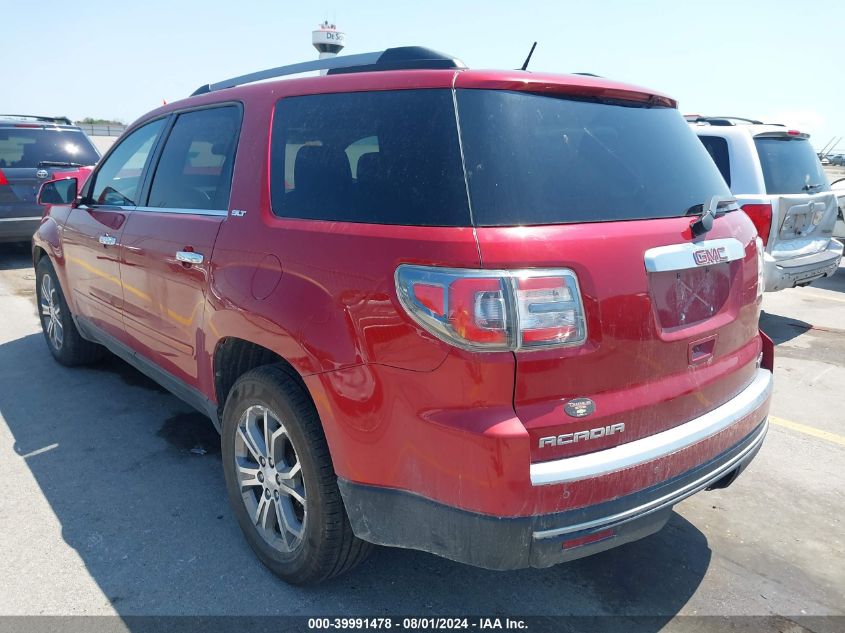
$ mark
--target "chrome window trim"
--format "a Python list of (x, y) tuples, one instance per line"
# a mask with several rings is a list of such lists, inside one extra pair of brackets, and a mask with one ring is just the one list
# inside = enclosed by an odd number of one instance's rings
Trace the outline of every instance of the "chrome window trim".
[(725, 429), (758, 409), (773, 392), (773, 374), (766, 369), (758, 369), (754, 379), (742, 392), (724, 404), (701, 416), (671, 429), (601, 451), (550, 461), (530, 464), (530, 478), (533, 486), (560, 484), (602, 476), (650, 461), (688, 447)]
[(660, 272), (698, 268), (693, 255), (697, 251), (724, 248), (727, 257), (726, 261), (732, 261), (744, 258), (745, 251), (740, 241), (734, 238), (720, 238), (722, 239), (704, 240), (699, 242), (681, 243), (647, 249), (644, 257), (646, 272)]
[(41, 215), (34, 215), (32, 216), (18, 217), (4, 218), (0, 218), (0, 222), (26, 221), (29, 220), (33, 221), (37, 221), (41, 219)]
[(537, 531), (533, 532), (533, 539), (538, 540), (552, 538), (585, 530), (616, 526), (631, 520), (638, 519), (642, 517), (672, 506), (686, 498), (702, 490), (726, 474), (739, 463), (760, 446), (768, 430), (769, 423), (767, 417), (754, 433), (753, 439), (743, 450), (728, 461), (683, 487), (642, 505), (612, 515), (581, 523), (558, 528)]
[(229, 213), (227, 209), (190, 209), (178, 208), (156, 207), (138, 206), (140, 207), (132, 207), (128, 209), (136, 211), (149, 212), (168, 213), (184, 215), (195, 215), (221, 217), (228, 217)]

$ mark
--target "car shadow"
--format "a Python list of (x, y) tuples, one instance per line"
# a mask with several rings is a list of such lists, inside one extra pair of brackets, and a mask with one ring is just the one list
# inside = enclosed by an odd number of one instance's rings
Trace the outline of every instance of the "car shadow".
[(776, 346), (800, 336), (812, 328), (812, 325), (799, 319), (775, 314), (765, 311), (761, 311), (759, 322), (759, 328), (772, 339)]
[[(620, 616), (600, 623), (595, 630), (659, 630), (685, 605), (701, 583), (712, 556), (704, 533), (676, 513), (666, 527), (654, 536), (595, 556), (546, 569), (495, 572), (473, 568), (416, 551), (378, 548), (370, 559), (344, 576), (312, 588), (291, 587), (270, 574), (253, 556), (228, 508), (219, 454), (219, 439), (210, 422), (121, 361), (112, 358), (93, 368), (66, 369), (52, 360), (39, 333), (0, 345), (0, 412), (14, 439), (15, 459), (23, 459), (61, 525), (63, 539), (78, 555), (90, 575), (130, 630), (137, 615), (364, 615)], [(51, 582), (45, 569), (43, 583)], [(19, 517), (22, 524), (35, 518)]]
[(24, 268), (32, 268), (32, 263), (31, 246), (29, 242), (20, 243), (16, 242), (10, 243), (0, 243), (0, 270), (8, 270)]

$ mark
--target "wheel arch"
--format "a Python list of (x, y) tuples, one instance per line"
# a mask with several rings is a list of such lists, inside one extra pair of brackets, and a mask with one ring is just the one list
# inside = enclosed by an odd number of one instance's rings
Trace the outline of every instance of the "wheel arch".
[(225, 404), (232, 387), (240, 376), (256, 368), (268, 365), (275, 365), (279, 367), (311, 397), (310, 392), (300, 374), (289, 361), (275, 351), (257, 343), (235, 336), (226, 336), (217, 341), (213, 355), (213, 386), (219, 414), (221, 419)]

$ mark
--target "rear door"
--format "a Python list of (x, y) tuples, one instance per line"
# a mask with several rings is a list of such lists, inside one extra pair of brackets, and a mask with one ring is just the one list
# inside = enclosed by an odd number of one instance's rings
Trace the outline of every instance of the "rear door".
[[(723, 208), (710, 233), (693, 239), (689, 225), (713, 196), (731, 196), (726, 184), (705, 150), (674, 108), (597, 99), (584, 100), (508, 91), (458, 90), (457, 100), (472, 209), (484, 268), (567, 268), (576, 274), (584, 306), (586, 341), (517, 351), (514, 405), (531, 438), (532, 458), (537, 461), (595, 451), (659, 432), (695, 418), (729, 400), (752, 381), (759, 352), (755, 230), (734, 204)], [(520, 327), (543, 324), (543, 289), (536, 289), (536, 313), (520, 313)]]
[(87, 182), (83, 190), (82, 204), (72, 209), (64, 228), (62, 237), (69, 287), (77, 313), (109, 335), (121, 341), (125, 341), (122, 313), (125, 294), (143, 295), (143, 291), (133, 286), (125, 286), (120, 276), (119, 263), (123, 231), (140, 192), (142, 175), (165, 123), (165, 119), (160, 119), (140, 127), (119, 141)]
[(770, 198), (773, 209), (773, 222), (769, 250), (776, 259), (787, 259), (825, 251), (828, 246), (837, 217), (838, 209), (836, 196), (831, 190), (826, 176), (817, 156), (806, 135), (779, 131), (757, 134), (754, 139), (764, 178), (767, 193)]
[(125, 294), (124, 318), (126, 330), (135, 350), (189, 386), (198, 387), (197, 354), (202, 347), (204, 305), (212, 251), (220, 225), (227, 216), (234, 161), (241, 120), (241, 106), (232, 104), (183, 112), (175, 116), (145, 191), (146, 202), (132, 213), (122, 237), (124, 249), (121, 273), (124, 284), (141, 292)]

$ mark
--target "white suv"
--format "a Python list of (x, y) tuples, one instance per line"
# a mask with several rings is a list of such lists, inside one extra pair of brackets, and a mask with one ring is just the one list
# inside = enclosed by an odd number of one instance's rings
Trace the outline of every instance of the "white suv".
[(754, 223), (765, 247), (764, 260), (765, 291), (775, 291), (808, 284), (820, 278), (836, 274), (843, 253), (843, 245), (831, 237), (838, 212), (837, 201), (817, 156), (809, 141), (809, 135), (782, 126), (733, 117), (704, 117), (695, 115), (686, 118), (710, 154), (739, 203)]

